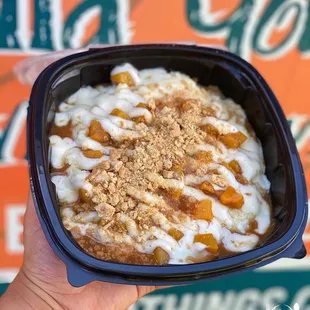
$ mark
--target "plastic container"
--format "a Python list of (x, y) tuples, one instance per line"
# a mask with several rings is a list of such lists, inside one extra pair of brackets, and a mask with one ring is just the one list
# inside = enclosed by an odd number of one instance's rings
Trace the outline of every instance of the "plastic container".
[[(74, 286), (80, 286), (96, 280), (130, 284), (165, 285), (192, 283), (219, 276), (256, 268), (270, 263), (280, 258), (302, 258), (307, 254), (301, 238), (307, 219), (307, 193), (302, 168), (295, 144), (284, 115), (278, 102), (271, 90), (260, 74), (250, 65), (239, 57), (225, 51), (196, 46), (164, 44), (120, 46), (101, 49), (93, 49), (66, 57), (52, 64), (41, 73), (32, 89), (28, 116), (27, 133), (27, 141), (32, 192), (36, 209), (41, 225), (49, 244), (66, 265), (69, 282)], [(50, 180), (48, 148), (48, 132), (54, 116), (55, 107), (64, 99), (84, 85), (94, 85), (104, 82), (109, 82), (109, 74), (113, 66), (125, 62), (130, 62), (139, 69), (160, 66), (170, 70), (177, 70), (197, 78), (201, 85), (217, 85), (226, 97), (230, 97), (243, 107), (251, 124), (262, 143), (266, 167), (266, 174), (271, 183), (271, 192), (275, 224), (275, 230), (259, 247), (241, 254), (209, 262), (185, 265), (148, 266), (124, 264), (102, 261), (91, 256), (82, 250), (68, 231), (63, 227), (59, 214), (54, 187)]]

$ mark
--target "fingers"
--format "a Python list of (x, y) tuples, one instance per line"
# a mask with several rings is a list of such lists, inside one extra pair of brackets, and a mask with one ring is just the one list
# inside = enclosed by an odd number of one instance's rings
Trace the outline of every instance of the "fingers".
[(157, 290), (164, 289), (172, 287), (173, 286), (137, 286), (137, 293), (138, 299), (139, 299), (145, 295)]

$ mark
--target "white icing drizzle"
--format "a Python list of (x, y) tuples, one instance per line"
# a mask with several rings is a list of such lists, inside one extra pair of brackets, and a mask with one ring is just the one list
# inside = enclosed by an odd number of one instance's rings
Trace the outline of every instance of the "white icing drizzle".
[[(59, 105), (59, 110), (55, 116), (55, 124), (60, 127), (72, 124), (72, 139), (50, 136), (51, 163), (52, 167), (59, 169), (69, 164), (66, 175), (52, 175), (52, 181), (55, 185), (58, 198), (61, 203), (72, 204), (79, 199), (78, 191), (81, 187), (91, 195), (93, 186), (86, 180), (91, 170), (100, 163), (109, 159), (110, 148), (88, 137), (89, 127), (93, 120), (98, 121), (103, 129), (116, 141), (141, 138), (141, 134), (134, 121), (110, 115), (115, 108), (127, 114), (129, 118), (143, 116), (147, 124), (152, 121), (152, 114), (147, 108), (137, 107), (139, 103), (150, 105), (151, 100), (166, 99), (174, 94), (183, 92), (186, 99), (199, 99), (205, 107), (211, 106), (216, 116), (207, 116), (202, 120), (201, 125), (209, 124), (213, 126), (223, 135), (240, 131), (248, 138), (238, 149), (228, 149), (219, 140), (215, 145), (205, 144), (197, 146), (195, 150), (189, 150), (190, 155), (198, 151), (211, 152), (213, 163), (205, 166), (210, 170), (215, 169), (225, 181), (243, 196), (244, 204), (241, 209), (232, 209), (222, 204), (215, 197), (207, 195), (191, 186), (206, 181), (211, 183), (216, 191), (225, 189), (214, 182), (210, 173), (201, 177), (187, 174), (183, 180), (167, 179), (158, 174), (151, 173), (146, 177), (165, 189), (173, 188), (181, 190), (183, 195), (193, 197), (199, 201), (207, 199), (212, 201), (213, 221), (196, 220), (183, 213), (182, 222), (178, 216), (182, 211), (174, 211), (172, 223), (160, 210), (171, 209), (160, 196), (128, 187), (127, 194), (141, 202), (138, 211), (148, 208), (154, 210), (152, 218), (156, 225), (142, 234), (134, 221), (121, 212), (119, 220), (126, 225), (128, 234), (112, 233), (97, 224), (99, 217), (96, 211), (76, 213), (69, 207), (62, 207), (63, 223), (68, 230), (78, 229), (82, 235), (88, 235), (100, 242), (128, 243), (135, 246), (139, 252), (150, 254), (159, 246), (170, 255), (170, 264), (185, 264), (187, 257), (202, 258), (209, 254), (205, 245), (199, 242), (194, 242), (194, 235), (212, 233), (217, 242), (221, 242), (227, 250), (235, 252), (248, 251), (257, 245), (259, 237), (253, 233), (247, 234), (251, 220), (257, 220), (256, 234), (264, 234), (270, 225), (270, 208), (262, 196), (263, 192), (269, 191), (270, 184), (266, 177), (261, 144), (248, 131), (245, 126), (246, 116), (242, 108), (230, 99), (224, 99), (218, 94), (202, 88), (187, 75), (177, 72), (168, 72), (162, 68), (145, 69), (139, 71), (129, 63), (114, 67), (110, 75), (126, 72), (130, 74), (135, 85), (133, 87), (123, 84), (109, 86), (83, 87)], [(246, 185), (239, 184), (232, 172), (220, 164), (236, 160), (241, 168), (243, 177), (250, 183)], [(82, 155), (84, 149), (101, 151), (104, 155), (99, 158), (89, 158)], [(167, 233), (173, 227), (184, 234), (178, 242)], [(138, 236), (144, 241), (138, 244), (134, 239)]]
[(130, 64), (129, 63), (125, 63), (125, 64), (114, 67), (112, 71), (111, 72), (111, 76), (115, 75), (119, 73), (126, 72), (128, 72), (132, 78), (135, 84), (139, 84), (140, 82), (140, 78), (138, 70)]

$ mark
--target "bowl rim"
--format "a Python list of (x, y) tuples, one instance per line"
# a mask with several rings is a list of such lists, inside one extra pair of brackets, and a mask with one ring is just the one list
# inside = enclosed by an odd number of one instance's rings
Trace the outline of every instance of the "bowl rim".
[[(247, 265), (255, 265), (262, 261), (267, 260), (279, 253), (284, 252), (295, 240), (300, 234), (300, 230), (305, 228), (307, 217), (307, 211), (306, 204), (307, 198), (305, 180), (296, 147), (283, 112), (276, 98), (263, 78), (254, 67), (239, 57), (227, 51), (211, 48), (192, 45), (166, 44), (137, 44), (135, 45), (124, 45), (101, 48), (92, 48), (88, 51), (68, 56), (55, 62), (46, 68), (38, 77), (33, 87), (28, 110), (27, 133), (27, 148), (29, 159), (29, 168), (31, 183), (31, 188), (37, 212), (41, 220), (42, 226), (60, 252), (83, 267), (100, 272), (106, 271), (119, 274), (161, 277), (210, 272), (229, 269)], [(79, 249), (65, 233), (61, 220), (54, 210), (53, 203), (48, 187), (48, 181), (44, 170), (45, 164), (42, 144), (44, 124), (42, 114), (44, 102), (46, 102), (50, 88), (60, 75), (75, 64), (107, 56), (114, 60), (124, 51), (133, 53), (141, 49), (146, 52), (157, 51), (185, 52), (198, 54), (202, 57), (218, 57), (238, 67), (250, 77), (259, 86), (269, 103), (269, 108), (277, 121), (277, 126), (289, 155), (291, 176), (294, 181), (294, 198), (292, 202), (296, 207), (294, 218), (286, 233), (277, 240), (271, 243), (237, 255), (209, 262), (194, 264), (157, 266), (128, 264), (104, 261), (96, 258)]]

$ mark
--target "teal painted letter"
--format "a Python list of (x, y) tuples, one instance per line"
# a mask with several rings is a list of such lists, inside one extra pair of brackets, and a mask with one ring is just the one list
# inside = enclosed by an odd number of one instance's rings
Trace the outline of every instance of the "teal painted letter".
[(53, 46), (51, 32), (51, 11), (50, 9), (52, 0), (34, 0), (34, 20), (33, 37), (31, 47), (34, 48), (40, 48), (44, 49), (53, 50)]
[(66, 21), (65, 26), (64, 24), (63, 43), (65, 48), (71, 48), (70, 39), (74, 33), (74, 29), (75, 25), (78, 21), (82, 14), (88, 10), (95, 7), (99, 7), (101, 11), (100, 16), (100, 22), (98, 30), (92, 38), (85, 44), (96, 43), (109, 43), (111, 44), (120, 42), (119, 30), (117, 26), (117, 9), (118, 9), (116, 0), (86, 0), (80, 3), (70, 14)]
[(0, 48), (2, 48), (19, 49), (20, 47), (17, 39), (15, 34), (17, 29), (17, 6), (16, 1), (12, 0), (8, 1), (4, 0), (0, 2)]

